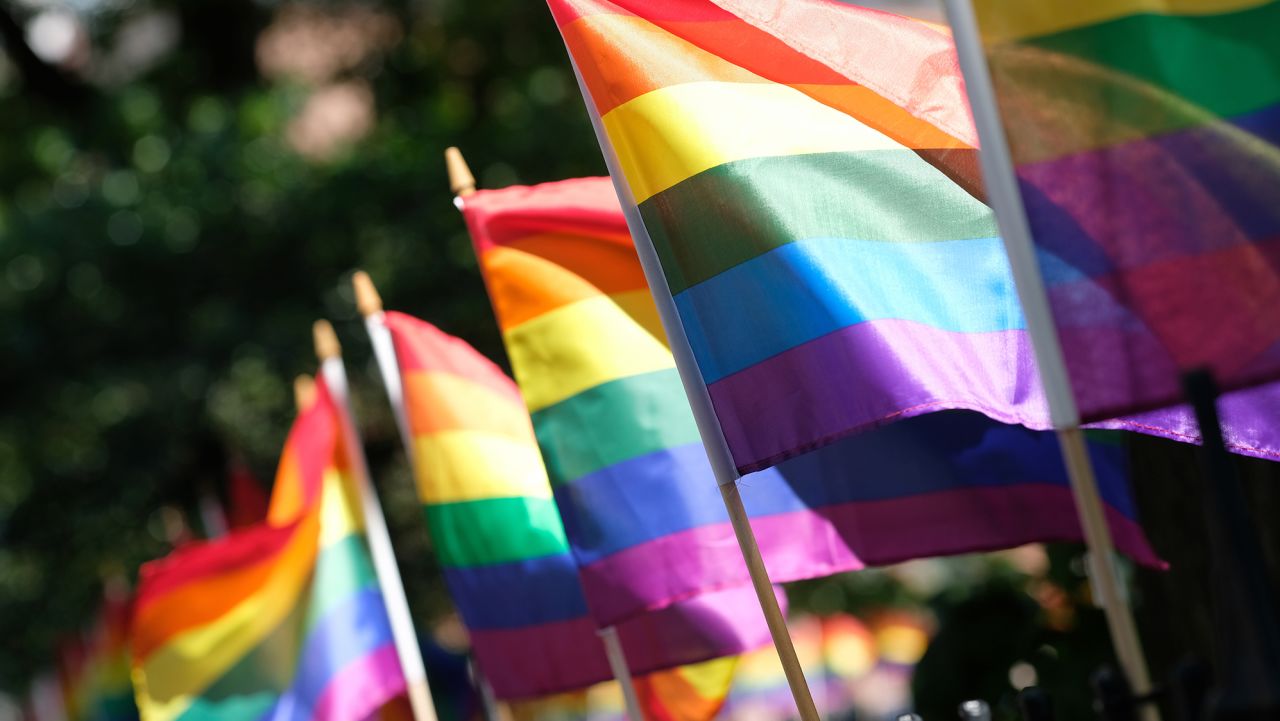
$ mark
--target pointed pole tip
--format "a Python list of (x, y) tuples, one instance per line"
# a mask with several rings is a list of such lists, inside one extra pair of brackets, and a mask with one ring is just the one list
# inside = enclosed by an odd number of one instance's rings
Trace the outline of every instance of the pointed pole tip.
[(352, 282), (355, 295), (356, 304), (361, 316), (367, 318), (383, 311), (382, 300), (369, 274), (362, 270), (353, 273)]
[(458, 148), (452, 146), (445, 149), (445, 161), (451, 189), (457, 197), (465, 198), (475, 193), (476, 189), (476, 182), (474, 176)]
[(321, 362), (341, 355), (341, 346), (332, 325), (326, 320), (321, 319), (316, 321), (313, 327), (313, 340), (317, 357)]
[(316, 394), (316, 385), (314, 380), (310, 375), (302, 374), (295, 378), (294, 383), (294, 396), (296, 408), (300, 412), (309, 407), (314, 402)]

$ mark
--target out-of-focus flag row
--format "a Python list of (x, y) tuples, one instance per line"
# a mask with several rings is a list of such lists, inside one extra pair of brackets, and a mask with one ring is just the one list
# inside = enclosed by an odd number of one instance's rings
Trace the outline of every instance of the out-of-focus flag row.
[[(797, 615), (788, 621), (802, 665), (813, 688), (818, 708), (826, 716), (839, 716), (850, 711), (873, 718), (887, 718), (910, 707), (910, 674), (928, 643), (930, 631), (927, 617), (901, 609), (874, 612), (867, 621), (843, 613), (824, 617)], [(727, 721), (781, 721), (795, 718), (795, 707), (774, 648), (766, 647), (729, 659), (697, 665), (655, 680), (638, 679), (639, 685), (668, 693), (666, 698), (686, 698), (690, 689), (719, 684), (727, 670), (732, 672), (732, 687), (715, 717)], [(566, 693), (511, 705), (515, 721), (624, 721), (625, 713), (617, 683), (610, 682), (572, 693)], [(683, 721), (710, 716), (656, 711), (651, 718), (662, 721)]]
[(352, 482), (351, 450), (342, 446), (339, 410), (322, 380), (300, 410), (281, 457), (266, 521), (212, 541), (189, 544), (142, 569), (133, 610), (130, 647), (138, 706), (145, 721), (172, 721), (179, 719), (364, 719), (392, 703), (405, 692), (405, 679), (394, 647), (386, 607), (376, 581), (362, 529), (362, 518)]

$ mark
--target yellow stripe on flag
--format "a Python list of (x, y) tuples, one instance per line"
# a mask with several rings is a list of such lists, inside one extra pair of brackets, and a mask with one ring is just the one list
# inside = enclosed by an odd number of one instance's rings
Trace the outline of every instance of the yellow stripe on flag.
[(351, 477), (338, 471), (334, 468), (328, 468), (324, 474), (323, 479), (321, 509), (320, 548), (323, 549), (343, 540), (348, 536), (363, 530), (363, 523), (360, 502)]
[(473, 431), (444, 431), (414, 438), (415, 460), (420, 500), (428, 505), (495, 498), (528, 497), (548, 499), (552, 496), (550, 484), (540, 455), (536, 447), (505, 436)]
[(411, 432), (416, 437), (438, 432), (468, 430), (506, 436), (514, 440), (534, 441), (533, 429), (524, 404), (517, 398), (499, 393), (485, 385), (449, 372), (427, 371), (407, 371), (403, 376)]
[(735, 160), (826, 152), (904, 149), (902, 145), (866, 125), (785, 85), (771, 84), (699, 82), (666, 87), (644, 94), (608, 112), (602, 121), (637, 203), (701, 172)]
[(607, 296), (598, 296), (573, 303), (537, 317), (506, 332), (504, 339), (523, 394), (530, 411), (536, 411), (606, 382), (641, 374), (674, 367), (673, 357), (664, 344), (634, 321), (620, 306)]

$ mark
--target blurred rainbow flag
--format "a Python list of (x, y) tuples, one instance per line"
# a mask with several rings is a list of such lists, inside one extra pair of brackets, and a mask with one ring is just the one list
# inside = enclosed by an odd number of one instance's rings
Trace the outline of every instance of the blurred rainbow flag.
[(190, 544), (143, 567), (133, 613), (130, 641), (136, 697), (144, 721), (239, 719), (360, 721), (397, 702), (405, 687), (385, 608), (362, 532), (362, 522), (347, 456), (339, 439), (338, 410), (323, 383), (318, 383), (314, 399), (298, 414), (282, 455), (266, 523), (232, 533), (215, 541)]
[[(1189, 0), (1150, 2), (1135, 0), (1043, 0), (1031, 3), (1002, 0), (973, 0), (1021, 193), (1073, 390), (1084, 419), (1092, 420), (1181, 402), (1180, 372), (1207, 367), (1225, 388), (1240, 388), (1280, 378), (1280, 41), (1280, 2), (1273, 0)], [(1223, 409), (1230, 441), (1261, 456), (1280, 453), (1280, 433), (1275, 422), (1280, 386), (1227, 399)]]
[[(401, 376), (419, 495), (448, 588), (469, 632), (477, 665), (500, 699), (522, 699), (587, 687), (613, 677), (596, 631), (602, 625), (589, 614), (581, 584), (520, 390), (499, 368), (461, 340), (409, 315), (389, 311), (385, 315)], [(617, 626), (630, 667), (638, 674), (756, 648), (769, 640), (751, 588), (736, 588), (701, 595), (631, 618)]]

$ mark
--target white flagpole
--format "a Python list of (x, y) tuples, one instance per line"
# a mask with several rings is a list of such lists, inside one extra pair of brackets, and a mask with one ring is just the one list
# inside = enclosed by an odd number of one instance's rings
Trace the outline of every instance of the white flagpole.
[[(1025, 316), (1054, 428), (1058, 434), (1088, 549), (1090, 576), (1104, 610), (1117, 656), (1135, 693), (1143, 696), (1151, 691), (1150, 676), (1129, 603), (1122, 589), (1113, 544), (1097, 488), (1095, 474), (1080, 425), (1080, 414), (1073, 395), (1062, 349), (1059, 341), (1016, 178), (974, 12), (969, 0), (944, 0), (981, 145), (979, 155), (988, 196), (996, 216)], [(1146, 704), (1142, 714), (1150, 721), (1159, 718), (1154, 706)]]
[(568, 53), (590, 119), (621, 205), (648, 284), (669, 342), (681, 380), (727, 511), (800, 717), (801, 721), (819, 721), (819, 716), (792, 641), (737, 486), (739, 476), (678, 313), (653, 243), (643, 223), (632, 193), (622, 173), (612, 145), (595, 110), (593, 101), (572, 54)]
[[(618, 633), (614, 625), (598, 629), (598, 635), (602, 641), (611, 670), (621, 688), (629, 721), (644, 721), (633, 679)], [(445, 149), (445, 162), (451, 190), (455, 193), (454, 205), (461, 211), (465, 204), (465, 198), (476, 192), (476, 182), (474, 176), (458, 148), (450, 147)]]
[(373, 563), (385, 603), (398, 656), (406, 679), (407, 691), (415, 721), (436, 721), (436, 715), (422, 657), (380, 502), (373, 488), (361, 441), (355, 427), (351, 410), (347, 377), (336, 335), (328, 322), (321, 320), (314, 325), (314, 338), (317, 356), (321, 364), (321, 373), (337, 407), (343, 442), (351, 462)]
[[(357, 271), (352, 278), (357, 307), (363, 318), (400, 436), (407, 463), (416, 482), (417, 470), (404, 396), (403, 383), (395, 353), (393, 340), (385, 322), (385, 316), (381, 298), (368, 274), (363, 271)], [(472, 662), (472, 673), (477, 685), (487, 721), (497, 721), (504, 718), (487, 680), (477, 666)]]
[(598, 630), (598, 634), (604, 645), (608, 662), (613, 673), (621, 688), (629, 721), (645, 721), (640, 705), (634, 682), (617, 630), (615, 626), (609, 626)]

